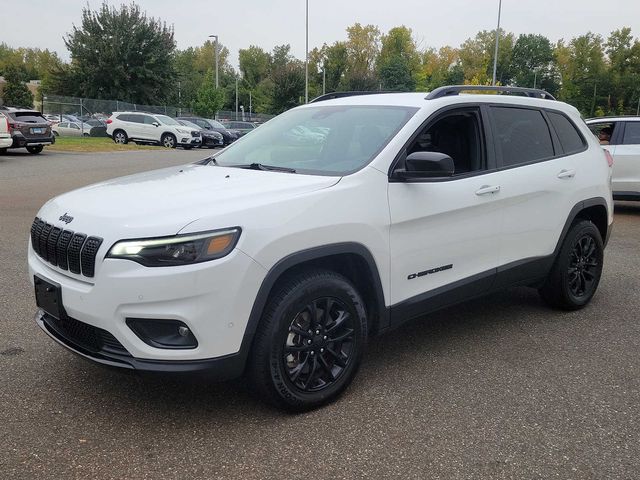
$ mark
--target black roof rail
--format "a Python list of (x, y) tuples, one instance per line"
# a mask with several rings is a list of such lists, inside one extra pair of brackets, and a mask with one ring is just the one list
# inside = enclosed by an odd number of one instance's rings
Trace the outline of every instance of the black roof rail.
[(314, 103), (333, 99), (364, 95), (378, 94), (395, 93), (402, 93), (404, 92), (388, 91), (342, 91), (340, 92), (333, 92), (321, 95), (311, 100), (309, 103)]
[(443, 86), (435, 89), (428, 94), (425, 99), (430, 100), (452, 95), (457, 95), (461, 92), (468, 91), (479, 91), (500, 92), (510, 94), (521, 94), (533, 98), (538, 98), (552, 100), (556, 100), (553, 96), (544, 90), (531, 88), (502, 86), (472, 85), (453, 85), (451, 86)]

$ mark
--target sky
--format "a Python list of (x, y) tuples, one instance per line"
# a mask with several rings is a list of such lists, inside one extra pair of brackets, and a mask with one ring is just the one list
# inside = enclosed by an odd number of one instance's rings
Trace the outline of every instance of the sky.
[[(377, 25), (383, 34), (395, 26), (404, 25), (411, 28), (420, 48), (433, 47), (438, 48), (445, 45), (457, 46), (481, 30), (490, 30), (496, 27), (499, 0), (391, 0), (309, 0), (309, 48), (346, 39), (346, 27), (356, 23)], [(305, 0), (180, 0), (136, 0), (138, 4), (151, 16), (161, 19), (174, 26), (175, 38), (179, 49), (201, 45), (210, 34), (218, 34), (220, 41), (231, 51), (230, 62), (237, 67), (239, 49), (254, 45), (270, 50), (277, 45), (290, 44), (294, 55), (303, 60), (305, 55)], [(636, 38), (640, 37), (640, 0), (502, 0), (501, 27), (509, 32), (543, 34), (554, 42), (560, 38), (568, 39), (590, 31), (606, 36), (613, 30), (629, 26)], [(94, 10), (100, 6), (100, 0), (30, 0), (19, 4), (20, 21), (13, 15), (0, 15), (0, 41), (12, 47), (29, 47), (54, 50), (66, 61), (69, 57), (62, 37), (72, 30), (72, 25), (80, 25), (82, 7), (88, 3)], [(110, 5), (121, 5), (122, 1), (108, 0)], [(11, 0), (0, 0), (2, 4)]]

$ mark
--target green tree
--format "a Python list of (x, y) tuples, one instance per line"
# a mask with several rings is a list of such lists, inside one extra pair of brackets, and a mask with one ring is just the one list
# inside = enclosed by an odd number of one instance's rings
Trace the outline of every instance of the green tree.
[(65, 43), (71, 55), (73, 75), (77, 76), (80, 89), (78, 95), (101, 99), (116, 99), (139, 103), (154, 103), (163, 102), (176, 77), (172, 62), (175, 45), (173, 30), (159, 20), (147, 17), (136, 4), (122, 5), (117, 10), (104, 2), (97, 11), (92, 11), (88, 6), (83, 9), (81, 27), (74, 26), (72, 31), (65, 39)]
[(629, 28), (622, 28), (611, 33), (605, 45), (610, 64), (609, 75), (611, 83), (610, 98), (608, 102), (616, 114), (635, 114), (640, 94), (640, 41), (634, 39)]
[(257, 46), (251, 45), (248, 49), (239, 49), (239, 65), (244, 81), (251, 87), (255, 87), (268, 77), (270, 73), (272, 60), (270, 54)]
[(415, 89), (420, 67), (420, 57), (415, 42), (412, 37), (411, 29), (403, 26), (392, 28), (387, 35), (382, 36), (381, 49), (377, 59), (377, 66), (378, 72), (383, 89), (387, 90), (406, 91), (413, 91)]
[[(458, 50), (460, 58), (460, 62), (465, 75), (465, 83), (472, 84), (490, 84), (492, 79), (495, 44), (495, 30), (491, 31), (484, 30), (477, 33), (475, 37), (467, 39)], [(497, 82), (504, 85), (510, 84), (511, 79), (511, 59), (514, 42), (514, 34), (505, 32), (500, 28), (499, 37), (499, 45), (496, 78)]]
[(15, 66), (9, 66), (4, 73), (6, 84), (4, 87), (3, 98), (4, 104), (7, 105), (32, 108), (33, 104), (33, 96), (23, 81), (23, 75)]
[(547, 91), (552, 94), (555, 94), (559, 88), (558, 74), (557, 67), (554, 60), (553, 48), (549, 39), (541, 35), (527, 34), (518, 36), (513, 48), (511, 63), (511, 67), (513, 78), (515, 85), (523, 87), (533, 87), (534, 85)]
[(348, 39), (346, 43), (346, 53), (347, 63), (344, 75), (341, 79), (340, 90), (375, 90), (379, 88), (379, 82), (375, 73), (375, 63), (380, 50), (380, 31), (376, 26), (370, 25), (363, 26), (357, 23), (352, 26), (347, 28), (347, 33)]
[(223, 89), (215, 89), (215, 79), (213, 71), (210, 69), (205, 76), (201, 85), (197, 92), (196, 98), (192, 104), (192, 110), (198, 115), (208, 118), (214, 118), (215, 114), (222, 108), (225, 102)]

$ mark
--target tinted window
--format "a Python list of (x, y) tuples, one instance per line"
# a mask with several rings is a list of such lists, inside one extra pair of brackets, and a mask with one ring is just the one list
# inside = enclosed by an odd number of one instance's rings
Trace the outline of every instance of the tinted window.
[(558, 136), (565, 154), (573, 153), (584, 149), (584, 144), (583, 139), (572, 122), (568, 118), (561, 114), (552, 112), (546, 112)]
[(623, 142), (621, 143), (625, 144), (640, 145), (640, 122), (626, 122), (624, 133)]
[(128, 121), (136, 123), (144, 123), (144, 116), (139, 114), (131, 114), (129, 115), (129, 119)]
[(21, 122), (30, 123), (45, 123), (48, 121), (38, 112), (11, 112), (8, 114), (15, 119)]
[(554, 155), (553, 145), (547, 124), (541, 112), (536, 110), (517, 108), (492, 107), (493, 116), (496, 130), (496, 148), (500, 150), (502, 154), (503, 166), (511, 166), (549, 158)]
[(127, 114), (122, 114), (118, 116), (117, 115), (117, 119), (121, 121), (125, 121), (127, 122), (131, 121), (131, 115)]
[(144, 123), (150, 125), (154, 123), (155, 122), (157, 123), (155, 119), (153, 117), (146, 115), (143, 116)]

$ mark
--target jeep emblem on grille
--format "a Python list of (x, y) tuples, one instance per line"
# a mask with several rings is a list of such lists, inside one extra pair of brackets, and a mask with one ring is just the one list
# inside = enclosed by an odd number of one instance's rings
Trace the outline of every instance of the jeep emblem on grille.
[(67, 224), (68, 224), (75, 218), (69, 215), (65, 212), (66, 213), (59, 217), (59, 220), (64, 222)]

